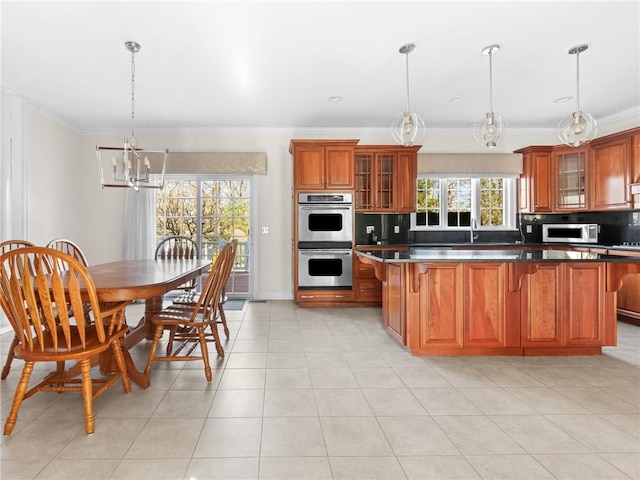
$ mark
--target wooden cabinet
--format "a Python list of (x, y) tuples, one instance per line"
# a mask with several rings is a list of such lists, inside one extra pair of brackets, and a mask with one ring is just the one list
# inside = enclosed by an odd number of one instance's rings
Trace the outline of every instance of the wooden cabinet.
[[(640, 274), (631, 274), (625, 276), (623, 280), (622, 285), (617, 292), (617, 314), (620, 319), (640, 326)], [(613, 255), (633, 257), (640, 257), (640, 251), (618, 250), (610, 250), (606, 253)]]
[(632, 201), (629, 185), (632, 180), (632, 156), (633, 137), (623, 132), (622, 133), (591, 141), (591, 183), (590, 202), (592, 210), (627, 209), (631, 207)]
[(417, 152), (421, 146), (407, 147), (385, 146), (358, 146), (355, 150), (355, 210), (360, 212), (407, 213), (415, 211), (416, 205)]
[(553, 147), (549, 146), (532, 146), (514, 152), (523, 154), (523, 172), (520, 178), (519, 187), (519, 211), (522, 213), (553, 212), (551, 180), (551, 173), (552, 151)]
[[(565, 263), (563, 267), (563, 277), (565, 301), (565, 319), (564, 323), (565, 331), (565, 345), (570, 346), (603, 346), (605, 335), (605, 302), (603, 294), (605, 290), (605, 263)], [(590, 295), (584, 295), (584, 291), (593, 293)]]
[(464, 311), (463, 294), (464, 290), (463, 267), (462, 263), (454, 263), (450, 264), (440, 263), (431, 265), (423, 272), (415, 272), (418, 277), (418, 288), (415, 293), (419, 299), (417, 303), (420, 307), (417, 312), (407, 312), (408, 316), (418, 320), (419, 330), (415, 336), (414, 346), (421, 349), (430, 348), (436, 348), (461, 349), (464, 345)]
[(553, 184), (554, 206), (554, 211), (572, 211), (587, 210), (589, 206), (587, 195), (587, 186), (588, 182), (587, 173), (587, 167), (589, 159), (589, 145), (580, 148), (562, 147), (556, 147), (553, 151)]
[(331, 190), (348, 191), (353, 189), (355, 180), (354, 157), (354, 148), (358, 140), (335, 140), (327, 141), (305, 140), (291, 140), (290, 152), (293, 157), (293, 167), (294, 189), (300, 191)]
[(523, 347), (558, 347), (563, 345), (563, 334), (562, 330), (563, 314), (561, 299), (563, 294), (561, 278), (561, 264), (545, 264), (539, 266), (534, 274), (523, 275), (521, 279), (521, 304), (522, 318), (521, 343)]
[(386, 272), (386, 279), (384, 293), (384, 301), (386, 313), (383, 316), (383, 325), (391, 335), (404, 344), (405, 342), (405, 326), (406, 324), (404, 316), (405, 300), (405, 284), (406, 280), (405, 271), (405, 267), (397, 264), (388, 264)]

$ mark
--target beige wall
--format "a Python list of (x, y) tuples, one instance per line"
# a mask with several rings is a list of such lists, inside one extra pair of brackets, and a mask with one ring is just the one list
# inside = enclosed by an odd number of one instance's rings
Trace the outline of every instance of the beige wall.
[(82, 136), (77, 133), (38, 113), (31, 110), (28, 114), (28, 184), (27, 188), (28, 196), (27, 206), (28, 210), (27, 229), (28, 239), (41, 246), (56, 238), (66, 238), (81, 244), (85, 237), (82, 215), (83, 193), (82, 187), (83, 179), (79, 161), (82, 150)]
[[(30, 239), (40, 244), (60, 235), (78, 241), (92, 264), (123, 259), (124, 189), (101, 189), (95, 156), (95, 145), (120, 145), (123, 136), (79, 135), (45, 117), (32, 113), (30, 129), (29, 208)], [(258, 195), (254, 241), (256, 265), (259, 276), (254, 287), (255, 299), (292, 298), (292, 163), (288, 150), (290, 138), (359, 138), (361, 144), (387, 144), (393, 142), (388, 132), (323, 131), (312, 134), (283, 129), (271, 130), (267, 129), (242, 133), (234, 132), (191, 134), (146, 135), (138, 133), (139, 145), (152, 150), (167, 148), (176, 151), (208, 151), (231, 152), (258, 151), (267, 153), (267, 175), (255, 176), (254, 190)], [(420, 153), (481, 153), (487, 151), (475, 143), (470, 133), (456, 134), (435, 131), (429, 134)], [(492, 153), (505, 153), (529, 145), (558, 144), (555, 132), (531, 134), (510, 133)], [(601, 129), (601, 135), (637, 126), (627, 121)], [(261, 225), (270, 227), (270, 233), (266, 235), (259, 234)]]

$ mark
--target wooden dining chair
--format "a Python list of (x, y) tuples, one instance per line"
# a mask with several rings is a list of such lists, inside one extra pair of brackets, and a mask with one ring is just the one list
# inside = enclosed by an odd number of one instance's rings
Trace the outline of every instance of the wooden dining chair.
[[(218, 323), (222, 324), (226, 338), (229, 339), (230, 333), (228, 327), (224, 309), (224, 305), (228, 299), (226, 292), (227, 285), (234, 265), (237, 250), (238, 240), (233, 238), (230, 242), (226, 242), (223, 247), (227, 245), (231, 244), (233, 261), (229, 262), (226, 269), (223, 273), (224, 281), (222, 288), (221, 296), (216, 313), (216, 318)], [(191, 309), (196, 303), (199, 295), (197, 294), (185, 294), (180, 296), (173, 300), (174, 305), (179, 307), (184, 306)], [(171, 347), (171, 341), (167, 346)]]
[[(19, 240), (8, 240), (0, 243), (0, 256), (7, 252), (20, 248), (36, 246), (33, 243), (25, 240)], [(18, 337), (14, 336), (7, 355), (7, 358), (1, 372), (0, 379), (4, 380), (9, 374), (12, 362), (15, 357), (14, 349), (19, 342)]]
[(71, 256), (80, 262), (85, 267), (89, 265), (87, 260), (84, 254), (78, 245), (71, 241), (66, 239), (53, 239), (46, 245), (48, 248), (52, 248), (67, 254)]
[[(155, 256), (156, 259), (200, 259), (200, 249), (196, 241), (189, 237), (185, 236), (171, 236), (162, 240), (156, 247)], [(197, 285), (197, 279), (194, 279), (180, 286), (176, 290), (182, 290), (188, 293), (193, 292)]]
[[(85, 430), (90, 435), (94, 430), (93, 399), (105, 392), (114, 382), (121, 378), (125, 393), (131, 389), (120, 341), (128, 329), (124, 324), (124, 313), (129, 301), (111, 304), (108, 314), (101, 309), (94, 284), (86, 268), (76, 259), (62, 252), (44, 247), (26, 247), (5, 253), (0, 259), (0, 305), (7, 315), (19, 341), (15, 349), (16, 357), (23, 359), (25, 363), (4, 428), (4, 435), (10, 435), (16, 423), (19, 409), (24, 400), (41, 391), (69, 392), (82, 391), (85, 414)], [(115, 373), (97, 378), (91, 376), (92, 360), (108, 349), (112, 350), (117, 368)], [(28, 389), (31, 374), (37, 362), (56, 362), (58, 368), (36, 385)], [(65, 370), (65, 361), (76, 361), (79, 365), (80, 379), (74, 377)], [(84, 317), (84, 302), (90, 302), (92, 320), (90, 324), (75, 319)]]
[[(224, 275), (229, 263), (233, 263), (233, 248), (231, 243), (224, 247), (216, 259), (208, 275), (203, 289), (194, 307), (188, 308), (171, 305), (152, 317), (154, 328), (154, 333), (145, 370), (146, 375), (150, 374), (152, 363), (158, 361), (191, 361), (200, 360), (204, 362), (205, 377), (209, 383), (212, 379), (212, 373), (209, 360), (207, 342), (213, 342), (219, 357), (225, 357), (218, 333), (216, 315), (221, 296), (222, 287), (225, 280)], [(172, 333), (169, 343), (176, 344), (176, 348), (168, 348), (166, 356), (156, 356), (157, 348), (165, 329), (169, 329)], [(194, 353), (196, 346), (200, 348), (200, 354)]]

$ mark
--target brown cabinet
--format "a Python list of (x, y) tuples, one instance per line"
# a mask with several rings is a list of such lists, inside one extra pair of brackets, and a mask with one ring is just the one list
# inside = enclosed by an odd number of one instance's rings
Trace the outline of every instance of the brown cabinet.
[[(605, 344), (605, 263), (577, 263), (539, 264), (535, 273), (523, 275), (521, 279), (521, 310), (522, 320), (521, 343), (523, 347), (599, 347)], [(585, 296), (584, 291), (593, 293)]]
[(375, 271), (372, 265), (361, 262), (358, 255), (354, 255), (353, 264), (353, 279), (354, 281), (353, 288), (355, 292), (356, 301), (363, 302), (381, 303), (382, 299), (382, 284), (375, 276)]
[(519, 211), (522, 213), (553, 212), (551, 181), (552, 146), (532, 146), (514, 152), (523, 154), (523, 172), (520, 178), (519, 189)]
[(355, 180), (354, 159), (354, 148), (358, 140), (336, 140), (328, 141), (306, 140), (292, 140), (290, 150), (293, 157), (293, 167), (294, 189), (302, 191), (331, 190), (349, 191), (353, 189)]
[(589, 158), (589, 145), (578, 148), (564, 147), (556, 147), (553, 151), (553, 179), (554, 211), (572, 211), (587, 210), (589, 206), (587, 193), (588, 177), (587, 169)]
[(631, 207), (632, 200), (629, 185), (632, 180), (632, 153), (633, 137), (623, 133), (602, 138), (591, 142), (591, 154), (592, 158), (591, 167), (591, 193), (590, 197), (592, 210), (627, 209)]
[(417, 152), (421, 146), (407, 147), (385, 146), (358, 146), (355, 150), (355, 210), (363, 212), (400, 213), (415, 212), (416, 206)]
[[(620, 319), (640, 326), (640, 274), (631, 274), (625, 276), (621, 286), (617, 293), (617, 314)], [(608, 250), (608, 255), (613, 255), (633, 257), (640, 257), (640, 252), (636, 251), (622, 250)]]

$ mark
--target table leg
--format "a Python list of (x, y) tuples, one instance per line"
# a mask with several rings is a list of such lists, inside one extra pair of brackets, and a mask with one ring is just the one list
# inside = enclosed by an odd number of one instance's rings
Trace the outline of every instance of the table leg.
[[(137, 369), (129, 352), (135, 345), (144, 339), (150, 339), (153, 337), (151, 317), (162, 310), (163, 299), (161, 297), (153, 297), (145, 300), (145, 313), (136, 326), (130, 327), (122, 342), (122, 350), (128, 374), (131, 380), (137, 384), (142, 388), (147, 388), (150, 384), (150, 377)], [(101, 373), (106, 374), (115, 371), (116, 367), (111, 350), (107, 350), (101, 355), (100, 362), (100, 369)]]

